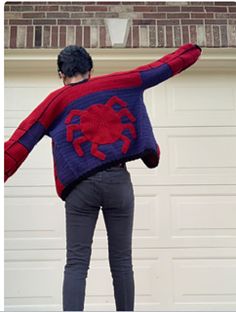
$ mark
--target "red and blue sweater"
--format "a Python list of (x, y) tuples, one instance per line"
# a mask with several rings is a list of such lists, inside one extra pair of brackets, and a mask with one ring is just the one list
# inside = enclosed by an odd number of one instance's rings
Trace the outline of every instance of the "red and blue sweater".
[(87, 177), (116, 164), (141, 158), (144, 164), (149, 168), (154, 168), (158, 166), (160, 157), (160, 148), (154, 135), (149, 117), (143, 99), (143, 94), (146, 89), (154, 86), (190, 67), (197, 61), (201, 53), (201, 48), (197, 45), (189, 43), (183, 45), (173, 52), (153, 62), (128, 71), (116, 72), (91, 78), (78, 83), (66, 85), (50, 93), (20, 124), (8, 140), (4, 143), (5, 151), (5, 169), (4, 182), (13, 175), (27, 157), (35, 145), (46, 135), (51, 138), (53, 158), (53, 169), (57, 194), (63, 201), (75, 185)]

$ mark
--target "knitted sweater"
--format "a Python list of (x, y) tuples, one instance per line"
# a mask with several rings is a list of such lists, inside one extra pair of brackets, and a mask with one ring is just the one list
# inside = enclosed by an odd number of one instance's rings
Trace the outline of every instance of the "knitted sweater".
[(158, 166), (160, 157), (160, 148), (154, 135), (149, 117), (143, 99), (143, 94), (146, 89), (152, 87), (177, 74), (189, 67), (197, 61), (201, 53), (201, 48), (197, 45), (190, 43), (183, 45), (173, 52), (151, 63), (126, 71), (112, 73), (95, 77), (76, 83), (66, 85), (52, 92), (21, 122), (8, 140), (4, 143), (5, 151), (5, 166), (4, 182), (14, 174), (27, 157), (35, 145), (46, 135), (51, 138), (53, 161), (53, 170), (57, 194), (63, 201), (76, 184), (87, 177), (121, 162), (131, 161), (140, 158), (148, 168), (154, 168)]

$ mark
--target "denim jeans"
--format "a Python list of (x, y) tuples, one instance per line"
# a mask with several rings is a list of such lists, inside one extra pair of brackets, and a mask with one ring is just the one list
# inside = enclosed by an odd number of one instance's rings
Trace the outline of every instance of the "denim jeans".
[(86, 291), (86, 280), (91, 258), (91, 248), (93, 240), (93, 236), (100, 208), (101, 206), (106, 229), (108, 245), (109, 263), (113, 284), (113, 290), (116, 307), (116, 311), (134, 311), (134, 298), (135, 294), (134, 275), (132, 260), (132, 239), (133, 225), (134, 203), (134, 192), (130, 174), (125, 164), (125, 167), (114, 166), (104, 170), (100, 171), (78, 183), (67, 196), (65, 200), (66, 226), (66, 263), (64, 269), (63, 294), (63, 311), (83, 311)]

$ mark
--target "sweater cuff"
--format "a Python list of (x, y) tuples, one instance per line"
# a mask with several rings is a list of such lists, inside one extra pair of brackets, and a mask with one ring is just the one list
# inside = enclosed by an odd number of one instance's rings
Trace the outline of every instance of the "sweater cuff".
[(201, 51), (202, 51), (201, 47), (199, 45), (195, 44), (195, 48), (196, 47)]

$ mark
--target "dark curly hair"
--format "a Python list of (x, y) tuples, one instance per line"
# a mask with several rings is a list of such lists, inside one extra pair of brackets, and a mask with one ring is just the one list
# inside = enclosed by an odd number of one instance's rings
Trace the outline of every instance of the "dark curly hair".
[(82, 47), (75, 45), (69, 45), (64, 48), (59, 54), (57, 60), (58, 72), (61, 71), (65, 76), (70, 77), (80, 74), (83, 75), (89, 71), (93, 68), (93, 62), (91, 57), (87, 51)]

